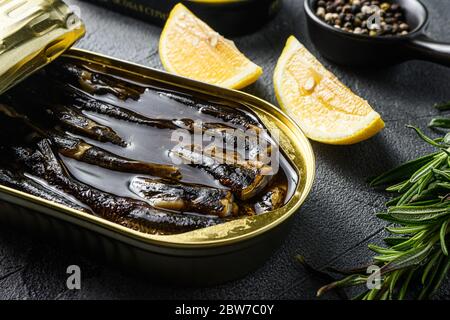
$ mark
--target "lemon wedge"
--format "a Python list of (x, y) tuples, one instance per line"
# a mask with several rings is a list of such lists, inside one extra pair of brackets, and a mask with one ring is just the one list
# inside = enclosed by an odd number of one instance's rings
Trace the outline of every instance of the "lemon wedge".
[(281, 107), (295, 120), (310, 139), (329, 144), (343, 145), (352, 144), (368, 139), (384, 128), (384, 123), (380, 116), (366, 101), (355, 94), (341, 82), (316, 59), (295, 37), (291, 36), (287, 41), (286, 45), (277, 63), (274, 73), (274, 86), (277, 99)]
[(182, 4), (176, 4), (172, 10), (161, 34), (159, 45), (159, 53), (162, 64), (167, 71), (183, 76), (197, 80), (229, 88), (240, 89), (256, 81), (262, 73), (262, 69), (247, 58), (237, 49), (233, 42), (223, 37), (198, 18)]

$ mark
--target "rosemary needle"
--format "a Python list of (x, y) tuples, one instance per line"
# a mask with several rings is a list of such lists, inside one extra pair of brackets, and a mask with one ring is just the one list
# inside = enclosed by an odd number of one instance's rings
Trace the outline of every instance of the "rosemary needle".
[(439, 110), (442, 111), (450, 110), (450, 101), (445, 103), (436, 104), (434, 107)]
[(440, 117), (436, 117), (432, 119), (428, 125), (428, 127), (433, 128), (443, 128), (447, 129), (450, 128), (450, 118)]

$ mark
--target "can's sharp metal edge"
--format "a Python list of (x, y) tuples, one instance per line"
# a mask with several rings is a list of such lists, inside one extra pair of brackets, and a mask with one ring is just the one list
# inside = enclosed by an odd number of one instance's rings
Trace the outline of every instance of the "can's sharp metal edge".
[(77, 17), (65, 3), (59, 0), (2, 0), (0, 4), (0, 94), (7, 90), (37, 70), (54, 60), (71, 46), (75, 42), (85, 34), (85, 28), (83, 22)]

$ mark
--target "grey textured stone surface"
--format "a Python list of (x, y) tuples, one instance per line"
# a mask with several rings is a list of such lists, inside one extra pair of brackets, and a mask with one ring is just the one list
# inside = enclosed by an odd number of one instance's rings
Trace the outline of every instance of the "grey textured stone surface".
[[(210, 288), (185, 288), (157, 285), (137, 279), (50, 242), (36, 239), (4, 226), (0, 226), (0, 299), (135, 299), (185, 298), (248, 299), (272, 298), (293, 299), (314, 299), (316, 289), (324, 282), (298, 266), (293, 257), (301, 253), (316, 267), (352, 267), (369, 260), (370, 253), (366, 247), (368, 242), (378, 242), (382, 235), (384, 223), (375, 218), (374, 213), (382, 209), (387, 196), (369, 188), (365, 182), (366, 178), (427, 151), (427, 146), (417, 142), (415, 135), (403, 126), (409, 122), (425, 128), (430, 117), (437, 113), (432, 107), (433, 103), (450, 100), (450, 69), (424, 62), (410, 62), (388, 68), (368, 71), (338, 67), (318, 56), (345, 83), (371, 103), (382, 115), (386, 122), (386, 130), (368, 141), (350, 147), (332, 146), (312, 143), (317, 159), (317, 179), (308, 200), (295, 217), (294, 226), (283, 245), (264, 266), (241, 280)], [(88, 30), (87, 36), (76, 46), (161, 69), (157, 50), (160, 28), (114, 13), (84, 2), (69, 0), (71, 4), (79, 6)], [(281, 13), (259, 32), (243, 37), (235, 38), (236, 45), (250, 58), (265, 69), (261, 80), (245, 90), (276, 104), (271, 83), (273, 69), (287, 37), (293, 34), (316, 54), (307, 36), (301, 0), (286, 0)], [(450, 6), (447, 0), (427, 0), (432, 20), (429, 31), (442, 40), (450, 41), (448, 25)], [(82, 291), (65, 290), (66, 266), (77, 263), (83, 271)], [(449, 298), (450, 291), (447, 284), (439, 294), (439, 298)], [(332, 294), (325, 298), (338, 298)]]

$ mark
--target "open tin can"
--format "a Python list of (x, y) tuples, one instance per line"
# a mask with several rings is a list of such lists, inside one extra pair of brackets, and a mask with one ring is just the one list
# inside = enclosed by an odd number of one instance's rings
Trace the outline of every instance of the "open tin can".
[(20, 230), (36, 231), (54, 241), (69, 243), (83, 253), (101, 258), (117, 266), (122, 266), (159, 280), (192, 285), (209, 285), (223, 282), (241, 277), (262, 264), (280, 244), (286, 235), (294, 215), (305, 200), (313, 184), (315, 169), (314, 157), (310, 143), (297, 125), (278, 108), (252, 95), (207, 84), (170, 74), (147, 67), (78, 49), (67, 49), (74, 41), (84, 34), (83, 24), (60, 0), (43, 0), (19, 1), (11, 0), (0, 3), (0, 25), (5, 27), (9, 23), (10, 28), (3, 28), (0, 41), (3, 45), (0, 60), (3, 68), (0, 75), (0, 92), (4, 92), (60, 55), (63, 60), (87, 64), (115, 76), (137, 82), (157, 84), (174, 92), (188, 92), (201, 95), (213, 101), (225, 101), (249, 108), (270, 132), (277, 131), (280, 150), (283, 156), (298, 177), (291, 196), (285, 204), (276, 210), (258, 215), (246, 216), (206, 228), (172, 235), (150, 234), (130, 229), (97, 216), (61, 205), (0, 184), (0, 222), (18, 226)]
[(168, 16), (171, 9), (178, 3), (182, 3), (207, 23), (215, 30), (227, 36), (234, 35), (240, 35), (252, 32), (260, 28), (272, 18), (274, 17), (281, 7), (282, 0), (162, 0), (86, 0), (122, 13), (128, 14), (144, 21), (153, 23), (159, 25), (163, 25)]

